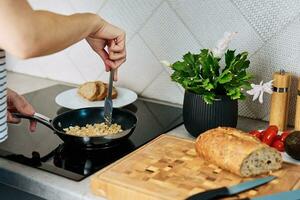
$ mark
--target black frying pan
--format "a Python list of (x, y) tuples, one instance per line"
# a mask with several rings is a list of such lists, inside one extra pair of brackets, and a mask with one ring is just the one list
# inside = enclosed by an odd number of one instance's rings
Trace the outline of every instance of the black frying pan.
[(87, 124), (101, 123), (104, 122), (104, 109), (99, 107), (91, 107), (89, 108), (84, 108), (68, 111), (64, 113), (58, 115), (52, 120), (38, 113), (33, 116), (26, 116), (19, 113), (13, 113), (16, 117), (29, 119), (37, 121), (45, 125), (54, 131), (66, 144), (87, 147), (92, 147), (96, 145), (105, 145), (129, 137), (133, 132), (136, 126), (137, 121), (137, 117), (131, 112), (127, 110), (115, 108), (113, 109), (112, 118), (112, 123), (116, 123), (120, 125), (123, 130), (122, 132), (116, 134), (103, 136), (99, 136), (83, 137), (70, 135), (65, 133), (64, 128), (68, 128), (70, 126), (84, 126)]

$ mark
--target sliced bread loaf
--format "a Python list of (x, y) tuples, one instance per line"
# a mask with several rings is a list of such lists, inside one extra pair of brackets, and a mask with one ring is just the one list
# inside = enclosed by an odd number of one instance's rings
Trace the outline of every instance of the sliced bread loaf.
[(219, 128), (209, 130), (201, 134), (197, 139), (195, 143), (195, 147), (198, 154), (204, 159), (224, 169), (232, 172), (240, 176), (244, 177), (253, 176), (279, 169), (282, 165), (282, 161), (281, 154), (277, 150), (266, 145), (262, 143), (256, 138), (248, 134), (236, 129), (232, 128), (223, 128), (219, 127)]
[[(87, 82), (78, 87), (78, 91), (77, 91), (79, 95), (86, 99), (90, 101), (99, 101), (104, 100), (107, 95), (108, 86), (107, 84), (102, 82), (103, 81), (94, 81), (92, 82)], [(115, 87), (113, 87), (112, 95), (112, 99), (113, 99), (117, 98), (118, 94), (118, 93)]]

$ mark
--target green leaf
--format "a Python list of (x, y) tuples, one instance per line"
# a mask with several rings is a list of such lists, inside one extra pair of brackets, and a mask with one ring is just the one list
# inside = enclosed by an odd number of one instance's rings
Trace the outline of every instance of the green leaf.
[(194, 64), (195, 60), (194, 62), (194, 56), (189, 52), (183, 56), (183, 60), (187, 63), (190, 64)]
[(241, 92), (236, 92), (235, 94), (231, 96), (231, 99), (236, 100), (236, 99), (240, 99), (241, 97)]
[(178, 61), (173, 64), (171, 65), (173, 66), (171, 66), (173, 70), (178, 71), (186, 71), (186, 67), (185, 63)]
[(199, 62), (201, 66), (201, 72), (200, 72), (202, 77), (205, 78), (211, 78), (211, 80), (215, 79), (213, 77), (219, 76), (219, 68), (220, 70), (219, 62), (219, 58), (215, 58), (211, 52), (207, 49), (202, 49), (200, 54), (199, 61)]
[(240, 98), (242, 93), (241, 92), (240, 88), (235, 88), (230, 90), (229, 90), (227, 94), (227, 95), (231, 97), (231, 99), (236, 100), (234, 99), (239, 99)]
[(209, 79), (206, 79), (204, 80), (202, 85), (204, 86), (202, 87), (209, 91), (214, 88), (214, 86), (210, 81)]
[(233, 77), (231, 76), (233, 75), (228, 72), (226, 72), (228, 73), (224, 72), (219, 76), (218, 81), (218, 82), (222, 84), (227, 83), (231, 81)]
[(212, 104), (215, 99), (215, 94), (211, 93), (205, 93), (203, 96), (203, 100), (208, 104)]
[(241, 92), (240, 100), (245, 100), (246, 98), (246, 96), (242, 93)]
[(246, 60), (248, 55), (248, 52), (243, 52), (239, 54), (242, 60)]
[(178, 61), (176, 62), (171, 66), (173, 70), (177, 71), (181, 71), (179, 72), (183, 73), (184, 76), (194, 76), (195, 74), (193, 68), (193, 66), (192, 65), (185, 62), (182, 62)]
[(231, 63), (234, 58), (234, 56), (235, 50), (227, 50), (227, 52), (225, 54), (225, 62), (226, 66), (230, 66)]

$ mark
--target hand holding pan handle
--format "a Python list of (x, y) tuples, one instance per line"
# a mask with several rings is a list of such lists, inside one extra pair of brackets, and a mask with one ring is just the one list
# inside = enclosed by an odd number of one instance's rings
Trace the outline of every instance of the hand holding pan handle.
[(51, 129), (54, 130), (54, 129), (51, 123), (52, 120), (49, 118), (39, 113), (36, 113), (32, 116), (25, 115), (20, 113), (12, 113), (12, 115), (18, 118), (23, 118), (31, 120), (34, 120), (39, 122)]

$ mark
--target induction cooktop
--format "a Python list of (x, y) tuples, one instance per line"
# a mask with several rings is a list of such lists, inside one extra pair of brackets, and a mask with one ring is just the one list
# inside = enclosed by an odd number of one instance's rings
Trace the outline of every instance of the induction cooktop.
[[(9, 124), (8, 129), (9, 135), (7, 140), (0, 144), (0, 157), (32, 167), (37, 169), (42, 170), (77, 181), (79, 181), (121, 158), (131, 152), (160, 135), (182, 124), (183, 123), (182, 114), (182, 109), (178, 107), (174, 107), (169, 105), (156, 103), (139, 98), (135, 102), (123, 108), (134, 112), (138, 118), (138, 124), (133, 134), (128, 138), (117, 144), (108, 146), (90, 149), (82, 149), (65, 145), (50, 129), (39, 123), (36, 132), (32, 133), (28, 130), (28, 121), (23, 119), (21, 123), (17, 125)], [(69, 110), (58, 106), (55, 102), (56, 95), (63, 91), (73, 88), (65, 85), (56, 85), (50, 87), (26, 94), (25, 97), (34, 107), (36, 111), (51, 118)]]

